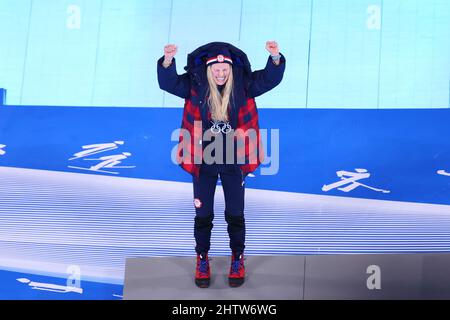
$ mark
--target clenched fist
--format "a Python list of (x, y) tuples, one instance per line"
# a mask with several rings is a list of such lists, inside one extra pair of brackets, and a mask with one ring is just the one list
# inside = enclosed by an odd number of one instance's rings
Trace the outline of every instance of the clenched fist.
[(278, 45), (276, 41), (267, 41), (266, 44), (266, 49), (269, 51), (270, 55), (275, 56), (279, 54), (279, 50)]
[(170, 64), (173, 58), (176, 54), (178, 49), (176, 45), (172, 44), (167, 44), (169, 45), (164, 46), (164, 63), (166, 64)]

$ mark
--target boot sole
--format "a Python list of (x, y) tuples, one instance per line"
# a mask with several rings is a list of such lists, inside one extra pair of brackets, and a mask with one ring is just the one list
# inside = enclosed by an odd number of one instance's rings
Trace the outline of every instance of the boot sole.
[(229, 286), (232, 287), (238, 287), (242, 285), (244, 283), (245, 279), (246, 278), (229, 278)]
[(208, 288), (210, 284), (210, 279), (195, 279), (195, 284), (200, 288)]

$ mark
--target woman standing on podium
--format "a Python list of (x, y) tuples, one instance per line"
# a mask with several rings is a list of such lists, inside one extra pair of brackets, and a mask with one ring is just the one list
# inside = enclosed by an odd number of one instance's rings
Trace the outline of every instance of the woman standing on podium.
[(225, 218), (230, 241), (231, 261), (228, 278), (230, 286), (235, 287), (244, 284), (245, 274), (244, 262), (245, 232), (244, 205), (245, 177), (259, 166), (263, 157), (263, 150), (260, 141), (257, 109), (254, 98), (261, 95), (277, 86), (281, 82), (285, 68), (285, 58), (279, 51), (278, 44), (274, 41), (267, 41), (266, 48), (270, 54), (264, 69), (252, 72), (246, 54), (231, 44), (220, 42), (213, 42), (200, 47), (188, 55), (188, 63), (182, 76), (177, 74), (175, 60), (178, 46), (171, 44), (164, 46), (164, 56), (157, 61), (158, 79), (160, 88), (185, 100), (177, 157), (178, 164), (193, 176), (194, 204), (196, 215), (194, 221), (194, 233), (197, 257), (195, 280), (197, 286), (204, 288), (209, 286), (211, 275), (208, 256), (214, 216), (214, 194), (219, 176), (223, 187), (225, 200)]

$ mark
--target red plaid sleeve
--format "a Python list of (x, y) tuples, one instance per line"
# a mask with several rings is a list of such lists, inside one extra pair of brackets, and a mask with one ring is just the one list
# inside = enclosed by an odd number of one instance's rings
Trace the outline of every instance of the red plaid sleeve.
[(238, 127), (235, 134), (237, 142), (237, 146), (236, 150), (238, 163), (242, 171), (245, 175), (254, 171), (257, 169), (263, 160), (264, 152), (260, 135), (257, 110), (254, 98), (248, 98), (246, 104), (240, 108), (238, 116)]
[(183, 114), (182, 124), (181, 127), (177, 152), (177, 163), (187, 172), (198, 177), (199, 175), (200, 165), (202, 161), (202, 146), (201, 144), (202, 128), (201, 116), (199, 107), (192, 104), (190, 99), (186, 99)]

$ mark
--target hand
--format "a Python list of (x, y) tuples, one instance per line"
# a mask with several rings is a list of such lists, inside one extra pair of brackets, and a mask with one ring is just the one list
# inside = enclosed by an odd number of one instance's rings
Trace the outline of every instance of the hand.
[(279, 50), (278, 45), (276, 41), (267, 41), (266, 44), (266, 49), (269, 51), (270, 55), (275, 56), (279, 54)]
[(176, 45), (172, 44), (169, 44), (164, 47), (164, 62), (168, 64), (171, 63), (173, 58), (176, 54), (178, 49)]

